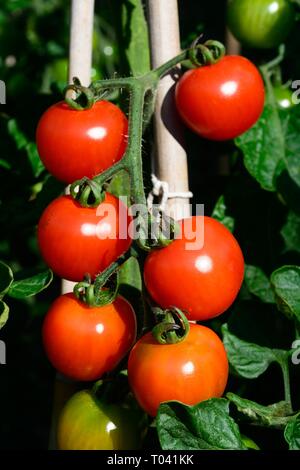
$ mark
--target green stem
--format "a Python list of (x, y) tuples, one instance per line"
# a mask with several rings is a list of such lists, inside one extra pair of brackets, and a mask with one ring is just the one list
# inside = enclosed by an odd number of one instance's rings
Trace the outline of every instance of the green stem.
[(157, 68), (155, 69), (151, 72), (149, 73), (153, 74), (159, 79), (174, 67), (180, 63), (188, 59), (189, 57), (189, 49), (187, 49), (175, 57), (171, 59)]
[(291, 396), (290, 383), (290, 377), (288, 360), (289, 360), (287, 355), (286, 357), (282, 358), (282, 359), (279, 363), (282, 371), (284, 384), (284, 390), (285, 400), (288, 405), (289, 405), (290, 409), (290, 413), (292, 413), (293, 412)]
[(272, 60), (269, 62), (265, 64), (260, 67), (261, 71), (263, 71), (264, 70), (269, 72), (276, 67), (283, 61), (285, 54), (285, 46), (283, 43), (279, 48), (277, 57), (276, 57)]

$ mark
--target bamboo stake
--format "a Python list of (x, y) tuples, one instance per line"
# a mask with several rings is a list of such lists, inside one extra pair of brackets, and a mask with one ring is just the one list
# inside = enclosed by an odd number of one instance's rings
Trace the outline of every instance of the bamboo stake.
[[(73, 77), (78, 77), (82, 84), (86, 86), (90, 85), (92, 60), (92, 41), (93, 29), (94, 7), (94, 0), (72, 0), (71, 9), (71, 22), (70, 39), (69, 62), (69, 75), (68, 80), (71, 84)], [(49, 449), (56, 449), (56, 434), (57, 422), (61, 409), (70, 396), (76, 391), (76, 383), (72, 382), (57, 374), (55, 379), (52, 418), (50, 435), (49, 440)], [(66, 280), (62, 280), (62, 293), (72, 292), (74, 283)], [(68, 188), (65, 192), (68, 193)]]
[[(174, 82), (173, 73), (170, 73), (161, 80), (158, 91), (155, 114), (155, 129), (156, 149), (154, 159), (154, 170), (157, 177), (162, 181), (166, 181), (169, 185), (170, 192), (189, 192), (188, 179), (187, 157), (183, 144), (183, 129), (175, 108), (174, 99)], [(150, 31), (150, 37), (152, 61), (152, 66), (157, 67), (168, 60), (177, 55), (180, 51), (180, 38), (177, 0), (148, 0), (148, 11)], [(190, 216), (189, 198), (175, 198), (168, 200), (168, 213), (176, 219), (178, 219)], [(180, 74), (180, 69), (176, 68), (175, 72)]]

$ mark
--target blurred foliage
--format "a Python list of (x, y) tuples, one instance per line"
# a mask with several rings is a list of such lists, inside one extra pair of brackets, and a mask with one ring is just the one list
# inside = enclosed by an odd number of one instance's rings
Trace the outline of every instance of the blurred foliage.
[[(47, 174), (37, 158), (34, 141), (36, 124), (40, 115), (49, 105), (62, 97), (61, 92), (67, 81), (67, 73), (70, 3), (63, 0), (0, 0), (0, 79), (6, 81), (7, 105), (0, 105), (0, 140), (1, 144), (0, 165), (0, 259), (9, 265), (21, 278), (28, 278), (46, 269), (38, 253), (35, 232), (36, 223), (43, 208), (64, 188)], [(277, 192), (265, 191), (245, 169), (241, 153), (232, 143), (207, 142), (186, 130), (186, 140), (189, 159), (190, 188), (197, 202), (204, 203), (206, 214), (211, 214), (216, 203), (215, 216), (226, 221), (239, 240), (249, 266), (247, 278), (238, 300), (222, 318), (210, 323), (220, 333), (221, 323), (228, 322), (230, 331), (243, 340), (266, 347), (289, 348), (293, 339), (291, 322), (278, 312), (274, 303), (265, 303), (270, 273), (285, 264), (296, 265), (300, 263), (299, 218), (299, 188), (286, 171), (281, 173), (276, 186)], [(1, 386), (0, 391), (0, 449), (47, 448), (51, 414), (54, 372), (44, 355), (41, 342), (41, 321), (51, 301), (59, 293), (60, 283), (56, 278), (49, 288), (36, 296), (23, 299), (9, 298), (8, 303), (12, 313), (0, 336), (7, 346), (7, 365), (0, 365)], [(128, 49), (132, 35), (123, 13), (130, 15), (130, 0), (96, 0), (96, 10), (93, 41), (93, 78), (105, 78), (115, 75), (124, 76), (130, 74), (134, 63), (146, 68), (148, 63), (138, 64)], [(197, 35), (204, 33), (205, 38), (225, 39), (225, 0), (198, 2), (190, 0), (179, 0), (180, 22), (183, 48), (187, 46)], [(229, 390), (242, 396), (268, 404), (282, 399), (278, 370), (272, 365), (255, 381), (230, 376)], [(298, 27), (289, 40), (282, 69), (283, 81), (296, 80), (299, 76), (300, 31)], [(241, 431), (255, 440), (261, 448), (284, 447), (281, 437), (276, 430), (254, 429), (244, 424)], [(244, 53), (259, 65), (274, 56), (274, 52), (258, 52), (246, 49)], [(299, 373), (295, 366), (292, 372), (293, 392), (299, 385)], [(145, 171), (150, 168), (148, 157), (145, 161)], [(300, 406), (299, 393), (295, 400), (295, 406)], [(145, 144), (145, 154), (149, 154), (149, 144)], [(121, 103), (126, 107), (128, 103), (122, 99)]]

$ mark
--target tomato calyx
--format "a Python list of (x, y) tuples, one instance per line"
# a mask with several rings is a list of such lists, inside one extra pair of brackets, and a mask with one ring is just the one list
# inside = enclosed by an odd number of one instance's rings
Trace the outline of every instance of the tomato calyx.
[(100, 307), (111, 303), (115, 300), (117, 296), (118, 286), (118, 272), (119, 271), (115, 270), (108, 279), (104, 280), (100, 274), (97, 278), (93, 284), (90, 275), (87, 274), (85, 278), (82, 282), (77, 283), (74, 287), (74, 294), (77, 299), (91, 307)]
[[(73, 77), (73, 84), (68, 85), (64, 90), (65, 101), (71, 108), (75, 110), (82, 111), (90, 108), (94, 105), (95, 101), (94, 93), (90, 88), (82, 86), (80, 81), (77, 77)], [(75, 92), (75, 98), (72, 97), (70, 91)]]
[(95, 181), (85, 177), (80, 180), (75, 181), (70, 188), (70, 193), (72, 197), (84, 207), (93, 208), (98, 206), (104, 201), (105, 197), (105, 192), (102, 186)]
[(214, 40), (207, 40), (204, 44), (200, 43), (202, 38), (202, 34), (193, 42), (191, 47), (189, 51), (189, 59), (195, 67), (200, 67), (206, 65), (211, 65), (217, 63), (224, 56), (226, 51), (224, 46), (221, 42)]
[(165, 310), (161, 310), (160, 308), (153, 308), (153, 312), (155, 316), (159, 322), (152, 330), (152, 334), (158, 343), (165, 345), (178, 343), (182, 341), (186, 338), (189, 333), (190, 329), (190, 325), (186, 317), (183, 312), (179, 308), (175, 307), (170, 308)]

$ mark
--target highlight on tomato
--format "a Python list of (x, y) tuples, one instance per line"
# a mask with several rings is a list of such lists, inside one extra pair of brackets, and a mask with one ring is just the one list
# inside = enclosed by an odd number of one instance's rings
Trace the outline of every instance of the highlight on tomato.
[(37, 147), (41, 159), (48, 171), (56, 178), (66, 183), (71, 183), (84, 177), (92, 178), (120, 160), (125, 152), (127, 144), (128, 121), (124, 113), (115, 105), (105, 100), (97, 101), (90, 109), (80, 111), (72, 109), (68, 104), (62, 101), (53, 105), (45, 111), (38, 124), (36, 134)]
[(194, 405), (204, 400), (215, 397), (221, 397), (226, 387), (228, 376), (228, 362), (226, 352), (222, 342), (213, 330), (201, 325), (191, 324), (189, 333), (181, 342), (170, 344), (159, 344), (151, 332), (144, 335), (135, 345), (130, 353), (128, 363), (128, 379), (133, 392), (140, 406), (151, 416), (155, 416), (161, 402), (176, 400), (189, 405)]
[(100, 307), (90, 307), (77, 299), (73, 294), (63, 294), (55, 300), (45, 317), (42, 331), (44, 347), (49, 360), (56, 369), (69, 378), (80, 381), (90, 381), (98, 379), (105, 373), (113, 370), (134, 344), (136, 336), (136, 318), (132, 306), (123, 297), (119, 296), (111, 303)]
[(143, 435), (144, 417), (141, 413), (136, 410), (122, 404), (109, 404), (98, 399), (92, 391), (84, 390), (73, 395), (66, 404), (61, 413), (58, 421), (57, 434), (57, 444), (59, 450), (133, 450), (140, 449)]
[(213, 65), (208, 65), (187, 71), (179, 80), (176, 86), (176, 104), (179, 114), (186, 125), (192, 130), (204, 138), (219, 141), (233, 139), (245, 132), (255, 124), (263, 111), (265, 96), (263, 80), (258, 70), (252, 62), (241, 56), (225, 56)]
[(154, 250), (147, 256), (144, 267), (144, 279), (146, 287), (152, 298), (158, 305), (164, 308), (177, 307), (185, 312), (189, 320), (208, 320), (221, 314), (231, 306), (235, 299), (242, 284), (244, 273), (244, 261), (241, 249), (236, 239), (225, 226), (213, 218), (205, 216), (196, 216), (182, 220), (181, 225), (181, 232), (171, 244), (166, 247)]
[(81, 281), (88, 272), (93, 278), (129, 249), (132, 241), (128, 232), (128, 227), (132, 219), (124, 203), (119, 199), (106, 191), (104, 201), (96, 208), (83, 207), (70, 196), (61, 196), (50, 203), (41, 216), (38, 226), (38, 242), (41, 253), (48, 266), (60, 277), (73, 281)]

